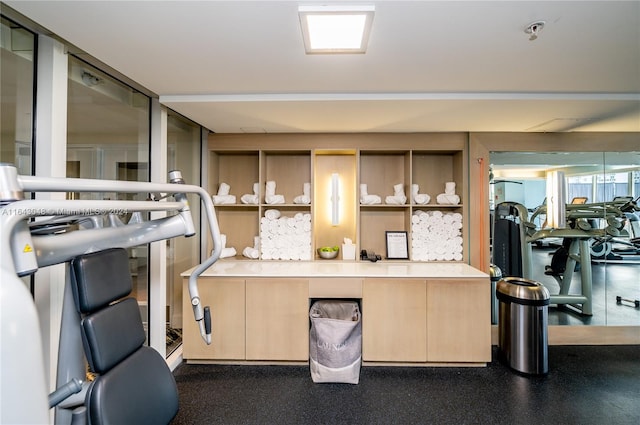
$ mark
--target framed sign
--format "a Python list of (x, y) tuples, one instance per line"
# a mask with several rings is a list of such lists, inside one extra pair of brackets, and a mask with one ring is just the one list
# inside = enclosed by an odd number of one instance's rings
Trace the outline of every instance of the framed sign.
[(408, 240), (406, 231), (386, 231), (386, 259), (408, 259)]

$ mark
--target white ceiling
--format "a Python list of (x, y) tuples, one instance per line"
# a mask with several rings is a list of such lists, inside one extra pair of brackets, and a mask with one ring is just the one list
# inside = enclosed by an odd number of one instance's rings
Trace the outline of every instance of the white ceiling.
[[(472, 131), (640, 131), (640, 1), (370, 1), (377, 9), (366, 55), (305, 55), (297, 12), (298, 5), (318, 2), (286, 1), (4, 1), (7, 5), (160, 96), (160, 102), (215, 132), (379, 132)], [(530, 42), (523, 29), (537, 19), (547, 21), (537, 40)]]

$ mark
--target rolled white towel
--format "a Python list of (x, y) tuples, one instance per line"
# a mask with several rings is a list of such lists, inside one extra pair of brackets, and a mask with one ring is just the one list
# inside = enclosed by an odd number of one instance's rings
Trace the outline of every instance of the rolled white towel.
[(393, 185), (394, 189), (394, 195), (397, 196), (405, 196), (404, 187), (405, 186), (401, 183), (400, 183)]
[(416, 204), (421, 205), (428, 204), (431, 198), (430, 195), (426, 194), (420, 194), (419, 191), (419, 185), (417, 184), (412, 184), (412, 189), (411, 194), (413, 203)]
[(281, 213), (279, 210), (275, 209), (267, 209), (264, 214), (266, 219), (271, 220), (275, 220), (281, 217)]
[(228, 183), (221, 182), (217, 193), (218, 196), (224, 196), (229, 195), (230, 189), (230, 185), (226, 184)]
[(310, 195), (310, 183), (304, 183), (303, 186), (303, 194), (295, 197), (293, 201), (296, 204), (310, 204), (311, 200)]
[(267, 204), (278, 204), (285, 203), (285, 199), (283, 195), (279, 195), (275, 193), (276, 185), (275, 181), (266, 181), (265, 202)]
[(445, 194), (450, 195), (455, 195), (456, 185), (456, 183), (454, 182), (446, 182), (445, 185)]
[(311, 200), (310, 201), (310, 197), (303, 195), (299, 195), (295, 197), (293, 201), (294, 204), (310, 204)]
[(268, 195), (273, 195), (275, 194), (276, 186), (276, 182), (274, 181), (267, 181), (265, 184), (265, 194)]
[(364, 195), (363, 197), (362, 195), (360, 201), (362, 205), (368, 205), (381, 204), (382, 201), (380, 196), (376, 195)]
[(242, 253), (245, 257), (252, 259), (257, 259), (259, 256), (259, 250), (255, 248), (251, 247), (245, 247)]
[(405, 204), (407, 199), (406, 196), (402, 195), (395, 195), (391, 196), (386, 196), (385, 201), (386, 204), (397, 205), (401, 205)]
[(415, 194), (413, 199), (415, 204), (422, 205), (428, 204), (430, 201), (430, 195), (426, 194)]
[(223, 248), (220, 255), (220, 258), (226, 258), (235, 256), (237, 252), (236, 253), (236, 249), (232, 247), (227, 247), (229, 248)]
[(384, 199), (386, 204), (401, 205), (406, 203), (407, 198), (404, 192), (404, 186), (401, 182), (393, 186), (394, 190), (394, 196), (388, 196)]
[(255, 194), (243, 194), (240, 199), (243, 204), (258, 204), (259, 202), (259, 195)]
[(436, 198), (436, 202), (439, 204), (448, 205), (456, 205), (460, 203), (460, 198), (459, 196), (454, 194), (452, 195), (444, 193), (443, 194), (439, 194)]
[(283, 204), (285, 203), (285, 199), (283, 195), (265, 195), (265, 203), (268, 204)]
[(242, 195), (240, 199), (243, 204), (258, 204), (259, 202), (259, 183), (254, 183), (253, 186), (253, 194), (246, 194)]
[(236, 202), (236, 196), (232, 195), (213, 195), (212, 198), (213, 203), (217, 205), (230, 204), (235, 204)]

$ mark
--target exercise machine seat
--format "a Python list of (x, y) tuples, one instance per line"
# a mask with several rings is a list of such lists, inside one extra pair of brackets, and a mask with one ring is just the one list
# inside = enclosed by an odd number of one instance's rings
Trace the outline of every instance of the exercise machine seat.
[(98, 375), (88, 390), (85, 402), (89, 423), (98, 425), (155, 424), (168, 424), (178, 412), (178, 395), (175, 380), (165, 361), (157, 351), (144, 345), (146, 339), (137, 300), (128, 296), (132, 289), (132, 283), (127, 252), (121, 247), (78, 256), (71, 261), (71, 281), (77, 309), (82, 316), (81, 327), (84, 348), (90, 370)]

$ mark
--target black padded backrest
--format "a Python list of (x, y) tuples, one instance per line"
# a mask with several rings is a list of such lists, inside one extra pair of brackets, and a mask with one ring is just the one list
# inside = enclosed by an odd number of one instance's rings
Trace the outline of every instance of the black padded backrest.
[(145, 341), (145, 335), (137, 302), (134, 298), (127, 298), (88, 316), (82, 320), (83, 340), (90, 368), (94, 372), (102, 374), (109, 370), (143, 345)]
[(74, 295), (79, 312), (83, 314), (90, 313), (103, 307), (114, 301), (124, 297), (132, 291), (132, 282), (127, 251), (122, 248), (115, 248), (79, 256), (71, 261), (73, 290)]
[(87, 406), (90, 425), (124, 425), (128, 424), (143, 425), (151, 425), (168, 424), (178, 412), (178, 402), (177, 387), (175, 381), (163, 358), (154, 349), (147, 347), (142, 347), (132, 355), (116, 366), (105, 375), (98, 378), (91, 387), (87, 396)]
[(121, 299), (131, 292), (132, 286), (127, 254), (124, 249), (111, 249), (80, 256), (71, 262), (72, 275), (71, 280), (78, 311), (84, 315), (81, 324), (85, 353), (91, 369), (99, 374), (88, 390), (85, 403), (90, 424), (108, 425), (141, 424), (168, 424), (178, 412), (178, 400), (177, 387), (172, 374), (163, 357), (152, 348), (144, 346), (145, 335), (137, 301), (133, 298)]

